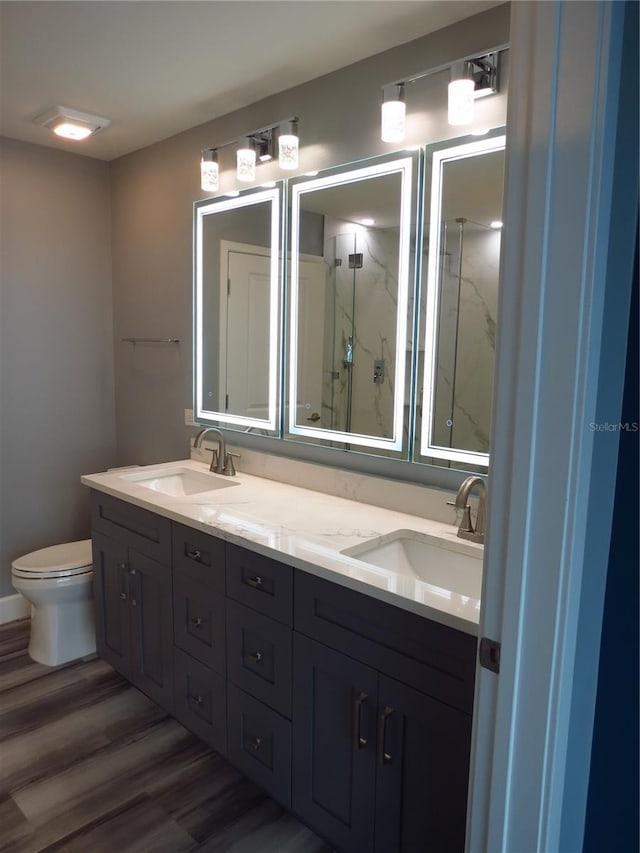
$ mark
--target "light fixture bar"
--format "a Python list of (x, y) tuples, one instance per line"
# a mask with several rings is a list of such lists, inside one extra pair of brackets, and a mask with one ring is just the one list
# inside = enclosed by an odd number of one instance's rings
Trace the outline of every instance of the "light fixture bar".
[[(450, 86), (454, 81), (464, 80), (471, 81), (453, 87), (454, 109), (454, 124), (468, 124), (473, 119), (468, 117), (473, 111), (473, 102), (479, 98), (496, 93), (498, 89), (499, 56), (502, 52), (509, 49), (508, 43), (491, 48), (485, 53), (469, 55), (455, 62), (441, 65), (409, 75), (402, 79), (383, 85), (383, 103), (381, 137), (383, 141), (396, 142), (404, 141), (404, 132), (401, 137), (398, 129), (395, 133), (390, 129), (392, 124), (391, 114), (394, 108), (397, 112), (397, 121), (399, 126), (401, 109), (404, 122), (404, 87), (421, 79), (448, 71), (452, 74)], [(389, 118), (385, 115), (387, 111), (386, 104), (394, 104), (393, 96), (394, 88), (397, 93), (401, 93), (402, 106), (388, 107)], [(463, 98), (466, 105), (466, 113), (462, 111)], [(451, 98), (449, 104), (449, 112), (451, 117)], [(465, 121), (460, 120), (465, 114)], [(459, 72), (464, 67), (464, 73)]]
[(253, 183), (256, 179), (256, 162), (267, 162), (274, 159), (276, 138), (278, 142), (278, 156), (280, 168), (284, 170), (293, 170), (298, 168), (299, 139), (297, 117), (291, 117), (252, 131), (244, 136), (218, 144), (215, 148), (204, 149), (201, 161), (201, 186), (204, 191), (217, 191), (219, 187), (218, 151), (231, 146), (236, 147), (236, 179), (244, 183)]

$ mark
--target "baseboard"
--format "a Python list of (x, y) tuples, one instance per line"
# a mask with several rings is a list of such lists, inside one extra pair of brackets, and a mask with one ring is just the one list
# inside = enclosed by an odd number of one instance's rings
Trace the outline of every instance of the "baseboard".
[(0, 625), (5, 624), (21, 619), (27, 618), (30, 614), (30, 603), (19, 593), (0, 598)]

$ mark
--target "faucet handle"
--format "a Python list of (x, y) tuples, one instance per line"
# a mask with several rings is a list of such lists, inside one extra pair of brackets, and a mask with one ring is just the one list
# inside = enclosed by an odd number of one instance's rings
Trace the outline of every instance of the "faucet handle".
[(240, 454), (230, 452), (226, 452), (226, 456), (224, 470), (223, 472), (225, 476), (236, 476), (236, 470), (235, 465), (233, 461), (234, 458), (241, 458)]

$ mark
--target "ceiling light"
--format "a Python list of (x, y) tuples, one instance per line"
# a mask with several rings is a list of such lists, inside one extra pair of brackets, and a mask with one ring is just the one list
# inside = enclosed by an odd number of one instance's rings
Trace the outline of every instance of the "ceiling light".
[(381, 139), (385, 142), (400, 142), (404, 140), (405, 134), (405, 119), (406, 109), (404, 91), (404, 82), (383, 87), (383, 100), (381, 108)]
[(60, 137), (76, 141), (84, 140), (98, 131), (110, 125), (110, 120), (104, 117), (78, 111), (74, 109), (62, 106), (56, 106), (35, 118), (34, 123), (46, 127)]
[(498, 220), (493, 220), (495, 221), (491, 221), (490, 226), (493, 229), (498, 230), (502, 228), (503, 226), (503, 222)]
[(279, 127), (278, 146), (280, 168), (284, 170), (294, 170), (298, 168), (299, 141), (297, 120), (282, 122)]
[(206, 149), (202, 151), (201, 168), (201, 187), (204, 192), (216, 192), (219, 188), (219, 168), (217, 151), (214, 149)]
[(372, 218), (364, 218), (359, 222), (364, 226), (372, 226), (375, 224), (375, 220)]

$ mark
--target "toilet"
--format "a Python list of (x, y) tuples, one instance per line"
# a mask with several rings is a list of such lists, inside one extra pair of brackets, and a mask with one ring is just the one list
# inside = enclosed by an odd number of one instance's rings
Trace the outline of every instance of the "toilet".
[(31, 629), (28, 653), (33, 660), (49, 666), (57, 666), (93, 653), (96, 649), (93, 603), (93, 580), (91, 539), (52, 546), (29, 553), (12, 562), (12, 585), (31, 603)]

